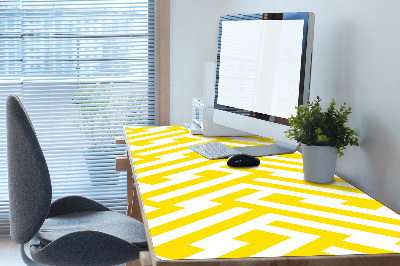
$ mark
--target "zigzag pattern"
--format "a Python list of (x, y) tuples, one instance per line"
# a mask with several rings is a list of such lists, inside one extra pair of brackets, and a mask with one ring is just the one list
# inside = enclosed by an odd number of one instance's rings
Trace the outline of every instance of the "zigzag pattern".
[(299, 153), (261, 158), (260, 166), (251, 168), (235, 169), (226, 166), (226, 160), (209, 160), (190, 150), (186, 146), (213, 141), (219, 141), (232, 147), (237, 146), (271, 143), (271, 140), (257, 137), (211, 138), (190, 135), (183, 127), (125, 127), (132, 159), (134, 163), (137, 177), (156, 256), (160, 259), (190, 259), (296, 256), (396, 253), (400, 252), (400, 216), (343, 180), (336, 176), (333, 184), (320, 184), (303, 181), (302, 160)]

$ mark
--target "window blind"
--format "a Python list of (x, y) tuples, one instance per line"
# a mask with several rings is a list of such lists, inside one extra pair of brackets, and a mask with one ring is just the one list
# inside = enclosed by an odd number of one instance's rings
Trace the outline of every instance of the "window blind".
[(15, 93), (21, 98), (32, 120), (49, 167), (53, 189), (53, 200), (63, 196), (75, 194), (92, 198), (117, 211), (126, 211), (126, 173), (115, 171), (114, 159), (116, 155), (125, 155), (125, 146), (114, 144), (116, 136), (122, 135), (122, 125), (133, 125), (150, 126), (158, 124), (157, 98), (156, 90), (157, 82), (157, 31), (156, 6), (155, 1), (110, 0), (83, 1), (79, 0), (10, 0), (0, 2), (0, 106), (1, 110), (0, 125), (0, 174), (0, 235), (9, 234), (5, 119), (5, 101), (8, 93)]

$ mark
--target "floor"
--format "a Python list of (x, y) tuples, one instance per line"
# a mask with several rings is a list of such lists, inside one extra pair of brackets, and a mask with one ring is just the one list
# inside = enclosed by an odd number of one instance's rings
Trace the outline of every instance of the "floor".
[[(0, 237), (0, 266), (25, 266), (25, 264), (22, 260), (20, 253), (20, 246), (16, 244), (12, 241), (10, 237)], [(139, 261), (136, 261), (125, 264), (128, 266), (140, 266), (140, 265)], [(29, 250), (28, 245), (25, 245), (25, 253), (29, 255)]]
[(9, 237), (0, 237), (0, 266), (21, 266), (25, 265), (20, 255), (20, 246), (12, 242), (11, 238)]

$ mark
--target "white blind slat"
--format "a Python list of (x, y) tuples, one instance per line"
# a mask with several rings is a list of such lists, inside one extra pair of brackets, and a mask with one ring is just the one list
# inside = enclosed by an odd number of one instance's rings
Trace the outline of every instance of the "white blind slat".
[(6, 148), (5, 109), (5, 98), (11, 93), (17, 94), (22, 100), (34, 125), (51, 174), (53, 189), (53, 199), (72, 194), (85, 196), (96, 200), (116, 211), (124, 211), (126, 207), (126, 173), (115, 172), (114, 156), (126, 154), (124, 145), (115, 145), (114, 138), (122, 134), (122, 126), (128, 124), (151, 126), (158, 124), (157, 100), (157, 63), (158, 53), (156, 36), (158, 28), (155, 0), (101, 0), (91, 1), (69, 0), (9, 0), (0, 2), (0, 162), (0, 235), (9, 235)]

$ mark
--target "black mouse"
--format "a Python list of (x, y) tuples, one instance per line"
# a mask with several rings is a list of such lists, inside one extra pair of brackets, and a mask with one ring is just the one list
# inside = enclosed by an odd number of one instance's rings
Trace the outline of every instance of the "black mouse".
[(238, 154), (236, 155), (230, 156), (227, 161), (227, 164), (228, 166), (239, 167), (258, 166), (260, 164), (260, 160), (258, 158), (245, 154)]

